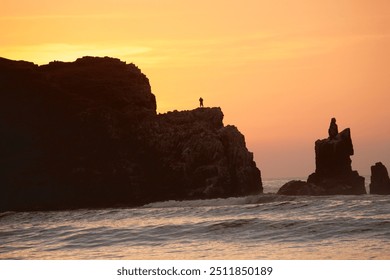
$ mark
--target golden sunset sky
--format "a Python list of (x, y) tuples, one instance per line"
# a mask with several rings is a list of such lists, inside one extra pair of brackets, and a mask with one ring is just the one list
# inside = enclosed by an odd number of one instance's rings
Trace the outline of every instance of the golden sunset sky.
[(148, 77), (157, 100), (158, 113), (195, 108), (201, 95), (206, 106), (220, 106), (225, 114), (224, 124), (234, 124), (245, 135), (248, 148), (254, 153), (257, 166), (261, 169), (263, 178), (295, 176), (306, 176), (315, 170), (314, 143), (316, 139), (325, 138), (331, 117), (336, 117), (340, 130), (350, 126), (355, 150), (352, 167), (364, 175), (370, 175), (370, 166), (379, 161), (390, 167), (390, 0), (243, 0), (239, 1), (223, 0), (69, 0), (65, 1), (43, 0), (0, 0), (0, 56), (11, 59), (32, 61), (38, 64), (45, 64), (53, 60), (72, 61), (85, 55), (117, 57), (124, 61), (135, 63)]

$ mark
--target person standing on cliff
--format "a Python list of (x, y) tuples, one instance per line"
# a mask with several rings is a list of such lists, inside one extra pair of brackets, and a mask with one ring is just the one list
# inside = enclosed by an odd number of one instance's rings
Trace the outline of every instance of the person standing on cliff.
[(331, 121), (330, 126), (328, 130), (329, 137), (330, 139), (334, 139), (337, 136), (338, 132), (338, 127), (336, 123), (336, 119), (334, 118), (332, 118)]
[(203, 98), (201, 97), (199, 98), (200, 106), (200, 107), (204, 107), (203, 104)]

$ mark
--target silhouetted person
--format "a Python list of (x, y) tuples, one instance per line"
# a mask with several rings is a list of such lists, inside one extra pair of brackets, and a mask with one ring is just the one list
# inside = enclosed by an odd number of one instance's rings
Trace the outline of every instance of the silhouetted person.
[(330, 126), (328, 130), (329, 137), (330, 139), (334, 139), (337, 136), (338, 132), (338, 127), (336, 123), (336, 119), (334, 118), (332, 118), (331, 121)]
[(200, 107), (204, 107), (203, 104), (203, 98), (201, 97), (199, 98), (200, 106)]

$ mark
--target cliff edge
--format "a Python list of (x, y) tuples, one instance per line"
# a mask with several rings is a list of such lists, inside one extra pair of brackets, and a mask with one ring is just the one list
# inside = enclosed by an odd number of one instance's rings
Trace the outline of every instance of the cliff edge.
[(156, 114), (156, 101), (147, 78), (134, 64), (129, 64), (113, 58), (84, 57), (69, 63), (55, 61), (41, 67), (29, 62), (11, 60), (0, 58), (0, 211), (17, 210), (48, 210), (90, 207), (134, 206), (155, 201), (171, 199), (192, 199), (237, 196), (262, 192), (261, 175), (253, 160), (253, 155), (246, 148), (244, 137), (234, 126), (223, 126), (223, 114), (220, 108), (200, 108), (196, 110)]

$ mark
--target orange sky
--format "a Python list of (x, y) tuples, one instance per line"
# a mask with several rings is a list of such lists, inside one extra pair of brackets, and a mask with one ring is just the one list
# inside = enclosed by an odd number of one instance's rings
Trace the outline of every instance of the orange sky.
[(390, 0), (331, 0), (323, 1), (301, 0), (244, 0), (240, 1), (222, 0), (199, 0), (195, 1), (173, 0), (69, 0), (65, 1), (43, 0), (0, 0), (0, 56), (12, 59), (21, 59), (43, 64), (53, 60), (72, 61), (84, 55), (111, 56), (137, 64), (150, 79), (153, 92), (157, 98), (159, 113), (177, 109), (190, 109), (197, 106), (199, 96), (203, 96), (205, 106), (221, 106), (225, 115), (225, 124), (235, 124), (245, 136), (249, 149), (254, 152), (256, 161), (264, 177), (306, 176), (314, 170), (314, 140), (326, 137), (330, 118), (336, 116), (340, 130), (347, 127), (351, 128), (355, 152), (352, 167), (364, 175), (370, 175), (370, 166), (380, 160), (390, 169)]

